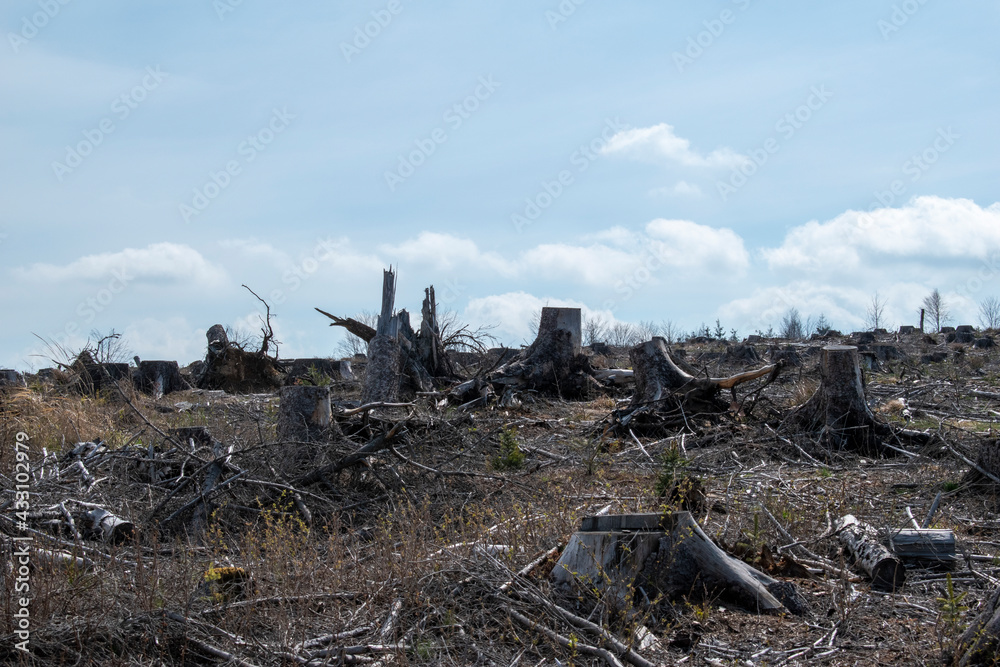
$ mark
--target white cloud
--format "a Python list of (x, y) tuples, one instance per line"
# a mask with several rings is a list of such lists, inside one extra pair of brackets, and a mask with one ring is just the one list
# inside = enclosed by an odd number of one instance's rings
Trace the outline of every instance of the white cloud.
[(183, 316), (174, 316), (163, 320), (155, 318), (145, 318), (129, 324), (123, 332), (123, 339), (128, 348), (143, 360), (176, 360), (182, 366), (205, 356), (205, 330), (194, 326)]
[(224, 270), (210, 263), (197, 251), (188, 246), (165, 242), (152, 244), (144, 248), (127, 248), (119, 252), (88, 255), (62, 266), (37, 262), (26, 268), (17, 268), (12, 271), (19, 280), (46, 283), (59, 283), (106, 280), (117, 276), (125, 282), (137, 281), (158, 283), (185, 282), (193, 283), (203, 287), (213, 287), (223, 284), (227, 277)]
[(732, 230), (727, 228), (718, 229), (684, 220), (657, 219), (646, 224), (646, 232), (650, 239), (650, 246), (653, 253), (669, 266), (725, 275), (743, 274), (749, 267), (749, 255), (744, 246), (742, 238)]
[(423, 231), (416, 238), (406, 240), (397, 245), (383, 244), (379, 250), (398, 260), (418, 264), (429, 264), (439, 269), (450, 271), (459, 266), (469, 266), (484, 267), (503, 275), (512, 275), (516, 269), (498, 254), (491, 252), (481, 252), (475, 242), (448, 234)]
[(600, 244), (581, 246), (566, 244), (543, 244), (524, 252), (520, 258), (525, 273), (552, 279), (560, 279), (581, 282), (588, 285), (606, 285), (620, 279), (623, 274), (632, 270), (638, 261), (638, 255), (633, 251), (627, 251)]
[(717, 149), (705, 156), (691, 149), (691, 142), (676, 135), (672, 126), (664, 122), (647, 128), (632, 128), (615, 134), (601, 151), (604, 154), (620, 153), (646, 159), (666, 159), (684, 166), (712, 168), (736, 168), (748, 162), (748, 158), (727, 147)]
[(649, 194), (656, 196), (669, 196), (692, 197), (699, 198), (703, 196), (703, 192), (698, 185), (689, 183), (686, 181), (682, 180), (671, 186), (666, 186), (650, 190)]
[(983, 209), (970, 200), (925, 196), (915, 198), (902, 208), (881, 208), (868, 213), (850, 210), (826, 222), (812, 221), (791, 230), (780, 247), (762, 250), (762, 254), (772, 269), (790, 269), (812, 272), (843, 272), (863, 267), (870, 267), (882, 259), (938, 260), (949, 259), (986, 259), (1000, 250), (1000, 203)]

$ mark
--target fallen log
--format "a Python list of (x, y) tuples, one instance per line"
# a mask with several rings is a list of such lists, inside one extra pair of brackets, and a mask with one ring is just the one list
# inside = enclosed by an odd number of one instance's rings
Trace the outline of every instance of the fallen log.
[(858, 520), (855, 516), (848, 514), (840, 518), (835, 527), (839, 540), (857, 567), (871, 579), (873, 589), (885, 591), (899, 591), (905, 582), (905, 567), (900, 559), (878, 541), (877, 533), (873, 527)]

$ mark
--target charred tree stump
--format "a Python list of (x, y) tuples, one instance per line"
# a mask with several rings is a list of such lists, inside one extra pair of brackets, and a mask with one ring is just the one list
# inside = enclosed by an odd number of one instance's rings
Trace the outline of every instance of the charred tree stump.
[(881, 441), (890, 431), (887, 425), (879, 423), (866, 402), (857, 346), (830, 345), (823, 348), (821, 363), (821, 383), (814, 395), (803, 404), (793, 410), (786, 420), (787, 424), (819, 435), (822, 441), (837, 448), (855, 449), (870, 454), (882, 452)]
[(641, 584), (674, 598), (705, 599), (721, 595), (757, 613), (774, 614), (790, 613), (800, 615), (808, 611), (808, 606), (793, 584), (776, 580), (742, 561), (730, 556), (712, 542), (689, 512), (678, 512), (664, 516), (663, 523), (666, 533), (661, 539), (658, 550), (647, 559)]
[(891, 553), (888, 549), (879, 542), (875, 528), (862, 522), (852, 515), (846, 515), (837, 522), (836, 528), (839, 540), (858, 568), (870, 578), (872, 587), (878, 590), (893, 592), (901, 589), (905, 580), (905, 567), (902, 561)]
[(151, 394), (154, 398), (158, 398), (168, 393), (190, 389), (190, 385), (181, 377), (178, 363), (174, 361), (140, 361), (134, 377), (136, 385), (141, 391)]
[(588, 357), (581, 352), (581, 311), (577, 308), (562, 308), (544, 307), (542, 311), (536, 339), (516, 360), (496, 370), (490, 377), (491, 383), (540, 392), (565, 398), (579, 398), (587, 395), (596, 384)]
[(773, 381), (782, 366), (775, 364), (727, 378), (696, 377), (685, 369), (686, 363), (672, 356), (663, 337), (655, 338), (632, 348), (629, 353), (633, 368), (636, 387), (629, 409), (633, 415), (640, 410), (651, 410), (656, 412), (715, 413), (727, 410), (730, 404), (719, 399), (719, 393), (724, 389), (733, 389), (740, 384), (770, 374)]
[(998, 650), (1000, 646), (1000, 587), (991, 592), (981, 608), (981, 612), (959, 638), (953, 661), (949, 660), (949, 664), (954, 664), (960, 667), (970, 667), (976, 665), (995, 665), (1000, 657)]

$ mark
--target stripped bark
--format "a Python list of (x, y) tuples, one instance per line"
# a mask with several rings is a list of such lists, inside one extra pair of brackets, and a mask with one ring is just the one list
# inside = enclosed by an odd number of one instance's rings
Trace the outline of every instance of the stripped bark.
[(873, 589), (887, 591), (899, 591), (905, 582), (905, 567), (901, 560), (880, 543), (875, 528), (860, 521), (854, 515), (845, 515), (837, 523), (836, 528), (839, 540), (858, 568), (871, 579)]

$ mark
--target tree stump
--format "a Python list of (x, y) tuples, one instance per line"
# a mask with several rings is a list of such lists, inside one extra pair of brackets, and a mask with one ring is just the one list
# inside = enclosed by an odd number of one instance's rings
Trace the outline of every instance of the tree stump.
[(362, 403), (383, 402), (392, 403), (398, 401), (402, 366), (402, 352), (398, 337), (401, 317), (393, 314), (395, 294), (395, 275), (391, 268), (383, 272), (382, 304), (375, 335), (370, 341), (368, 347), (368, 361), (365, 380), (361, 396)]
[(732, 389), (742, 383), (771, 374), (777, 374), (781, 365), (771, 365), (727, 378), (696, 377), (683, 367), (691, 368), (680, 359), (671, 354), (663, 337), (655, 338), (632, 348), (629, 353), (633, 368), (636, 387), (629, 409), (631, 411), (647, 408), (662, 412), (669, 412), (683, 409), (686, 413), (697, 412), (720, 412), (729, 409), (729, 403), (719, 400), (718, 395), (722, 389)]
[(181, 377), (178, 363), (174, 361), (140, 361), (139, 366), (134, 376), (135, 382), (140, 391), (151, 394), (156, 398), (175, 391), (190, 389), (190, 385)]
[(7, 387), (25, 387), (26, 383), (22, 374), (12, 369), (0, 369), (0, 388)]
[(577, 308), (564, 308), (544, 307), (542, 311), (536, 340), (515, 359), (497, 370), (489, 376), (492, 383), (569, 398), (585, 397), (595, 385), (588, 357), (581, 352), (581, 311)]
[(280, 391), (280, 403), (277, 424), (277, 437), (279, 441), (292, 442), (313, 442), (325, 439), (330, 435), (331, 429), (336, 427), (332, 417), (329, 386), (314, 386), (294, 385), (283, 387)]
[(660, 541), (658, 550), (647, 559), (643, 574), (637, 585), (653, 589), (646, 594), (652, 599), (651, 591), (659, 591), (672, 598), (711, 599), (719, 595), (757, 613), (768, 614), (790, 613), (800, 615), (808, 612), (808, 605), (791, 583), (779, 581), (728, 555), (711, 541), (688, 511), (665, 515), (663, 521), (666, 532)]
[(195, 379), (196, 386), (201, 389), (222, 390), (232, 393), (247, 393), (257, 391), (270, 391), (281, 386), (284, 374), (277, 359), (269, 356), (264, 349), (257, 351), (248, 351), (229, 341), (224, 328), (219, 323), (209, 328), (206, 334), (208, 342), (205, 360), (200, 372)]
[(865, 399), (857, 346), (831, 345), (823, 347), (821, 363), (821, 384), (811, 398), (793, 410), (785, 423), (819, 435), (824, 441), (838, 448), (856, 449), (870, 454), (882, 451), (880, 436), (887, 431), (887, 427), (877, 422)]

